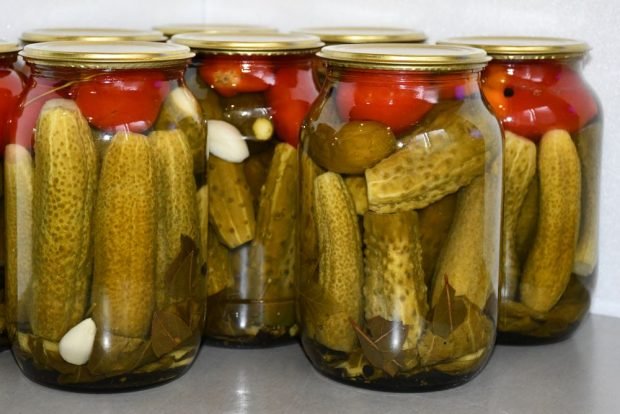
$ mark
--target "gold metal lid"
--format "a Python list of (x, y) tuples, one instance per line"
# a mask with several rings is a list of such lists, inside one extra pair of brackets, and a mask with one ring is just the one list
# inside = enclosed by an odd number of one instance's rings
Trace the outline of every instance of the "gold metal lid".
[(276, 33), (279, 31), (275, 28), (257, 25), (233, 24), (173, 24), (169, 25), (156, 26), (154, 29), (159, 31), (169, 37), (177, 34), (198, 32), (214, 34), (231, 33)]
[(110, 67), (117, 68), (154, 67), (168, 66), (186, 61), (195, 55), (188, 47), (180, 45), (150, 42), (94, 42), (61, 41), (55, 42), (38, 43), (27, 45), (20, 53), (27, 61), (39, 64), (54, 66), (83, 67), (90, 68), (106, 68)]
[(17, 43), (13, 42), (11, 42), (0, 39), (0, 54), (10, 53), (14, 53), (20, 50), (21, 48)]
[(194, 33), (187, 33), (173, 36), (169, 42), (185, 45), (202, 53), (218, 53), (252, 55), (270, 55), (287, 54), (314, 51), (325, 45), (317, 36), (302, 34), (281, 34), (277, 33), (269, 34), (216, 34)]
[(451, 71), (471, 69), (482, 69), (490, 59), (484, 50), (462, 46), (445, 46), (403, 43), (377, 43), (373, 44), (343, 44), (324, 47), (317, 55), (331, 64), (339, 66), (402, 70), (433, 71)]
[(21, 37), (22, 41), (28, 43), (55, 41), (157, 41), (165, 41), (166, 37), (159, 31), (146, 31), (126, 29), (104, 28), (47, 28), (45, 29), (37, 29), (32, 31), (24, 32)]
[(438, 44), (465, 45), (483, 49), (491, 56), (498, 59), (520, 60), (533, 59), (557, 59), (584, 56), (590, 49), (589, 45), (584, 42), (572, 39), (549, 37), (490, 36), (473, 36), (471, 37), (459, 37), (449, 38), (438, 42)]
[(424, 42), (427, 38), (423, 32), (402, 28), (380, 27), (358, 27), (353, 26), (349, 27), (321, 27), (301, 28), (299, 32), (318, 36), (321, 40), (327, 43), (345, 43), (349, 44), (358, 43), (380, 43), (403, 42)]

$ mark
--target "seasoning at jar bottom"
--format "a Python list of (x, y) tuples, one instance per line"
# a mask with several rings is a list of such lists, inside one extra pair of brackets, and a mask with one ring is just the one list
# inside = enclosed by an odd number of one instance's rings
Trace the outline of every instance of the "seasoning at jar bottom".
[(121, 390), (152, 385), (176, 378), (188, 369), (197, 353), (205, 316), (205, 277), (201, 270), (201, 248), (205, 243), (200, 232), (198, 195), (206, 190), (206, 130), (199, 104), (184, 85), (183, 71), (193, 54), (184, 46), (143, 42), (52, 42), (27, 45), (21, 53), (32, 71), (30, 86), (20, 107), (16, 127), (4, 152), (4, 186), (8, 251), (13, 254), (6, 267), (7, 296), (13, 355), (24, 374), (38, 383), (75, 390)]
[(230, 346), (268, 346), (289, 341), (297, 335), (298, 330), (295, 309), (296, 237), (296, 210), (298, 159), (298, 138), (301, 124), (318, 92), (314, 83), (312, 68), (314, 54), (322, 44), (317, 37), (306, 35), (255, 34), (215, 35), (194, 33), (173, 36), (172, 42), (188, 45), (198, 54), (186, 75), (187, 82), (198, 98), (208, 120), (210, 141), (208, 218), (209, 246), (207, 253), (208, 291), (208, 315), (204, 334), (209, 342)]
[(20, 48), (17, 44), (0, 40), (0, 349), (5, 349), (9, 345), (7, 329), (8, 316), (5, 296), (10, 296), (11, 292), (6, 290), (4, 275), (7, 260), (14, 260), (14, 252), (7, 253), (5, 243), (5, 223), (4, 192), (2, 176), (4, 161), (4, 149), (8, 142), (11, 131), (14, 125), (14, 118), (27, 81), (18, 69), (17, 54)]
[(482, 91), (505, 128), (504, 201), (502, 259), (502, 283), (499, 319), (499, 341), (505, 343), (535, 344), (562, 340), (574, 332), (587, 313), (596, 278), (598, 261), (598, 222), (601, 149), (603, 128), (600, 103), (582, 76), (582, 67), (589, 48), (585, 43), (569, 39), (514, 37), (475, 37), (448, 39), (449, 44), (469, 44), (486, 49), (494, 58), (482, 74)]
[(502, 163), (501, 127), (484, 103), (478, 85), (480, 72), (489, 60), (484, 51), (471, 48), (402, 44), (362, 44), (327, 46), (318, 54), (327, 66), (327, 80), (304, 125), (300, 150), (300, 213), (298, 217), (300, 261), (298, 278), (302, 344), (311, 362), (322, 374), (339, 381), (367, 388), (400, 391), (419, 391), (452, 387), (468, 381), (484, 367), (493, 347), (495, 336), (499, 259)]

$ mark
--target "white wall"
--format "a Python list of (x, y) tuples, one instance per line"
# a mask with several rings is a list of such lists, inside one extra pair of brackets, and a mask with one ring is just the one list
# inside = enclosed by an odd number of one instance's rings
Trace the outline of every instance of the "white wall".
[(606, 121), (603, 164), (601, 227), (601, 242), (599, 276), (593, 307), (594, 312), (620, 316), (620, 256), (617, 252), (620, 232), (620, 161), (620, 138), (618, 133), (620, 114), (620, 26), (616, 20), (620, 14), (620, 6), (617, 0), (582, 1), (578, 0), (521, 0), (517, 1), (495, 0), (438, 0), (432, 1), (408, 0), (313, 0), (302, 2), (291, 0), (233, 0), (228, 2), (204, 0), (179, 0), (173, 1), (149, 0), (138, 2), (127, 0), (86, 1), (64, 0), (28, 0), (20, 3), (9, 0), (1, 0), (3, 11), (0, 15), (0, 37), (17, 38), (22, 31), (38, 27), (67, 26), (111, 26), (135, 28), (148, 28), (157, 24), (184, 22), (221, 22), (265, 24), (288, 30), (311, 25), (388, 25), (420, 28), (433, 40), (454, 35), (483, 34), (553, 35), (585, 39), (593, 46), (592, 59), (586, 70), (586, 75), (604, 104)]

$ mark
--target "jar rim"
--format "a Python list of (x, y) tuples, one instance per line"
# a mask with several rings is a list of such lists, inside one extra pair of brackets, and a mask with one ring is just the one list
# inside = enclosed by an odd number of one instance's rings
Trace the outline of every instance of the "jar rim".
[(272, 27), (247, 24), (211, 24), (190, 23), (186, 24), (174, 24), (155, 26), (154, 29), (160, 31), (166, 36), (170, 37), (174, 35), (180, 34), (201, 32), (202, 33), (216, 34), (231, 33), (277, 33), (278, 29)]
[(156, 67), (166, 66), (183, 63), (195, 55), (188, 47), (165, 43), (131, 41), (133, 42), (97, 42), (60, 41), (56, 42), (37, 43), (26, 45), (19, 54), (29, 62), (54, 66), (62, 66), (92, 68), (123, 68)]
[(27, 43), (32, 43), (54, 41), (148, 41), (161, 42), (167, 39), (161, 31), (153, 30), (139, 30), (115, 28), (77, 28), (46, 28), (33, 30), (22, 33), (21, 40)]
[(506, 60), (551, 59), (557, 59), (583, 56), (591, 50), (590, 46), (585, 42), (573, 39), (554, 37), (510, 36), (469, 36), (467, 37), (458, 37), (448, 38), (437, 42), (438, 44), (447, 45), (458, 45), (469, 46), (483, 49), (491, 56), (495, 59)]
[(428, 38), (424, 32), (412, 29), (394, 27), (366, 26), (326, 26), (322, 27), (308, 27), (297, 30), (298, 32), (310, 34), (318, 36), (323, 42), (330, 43), (378, 43), (401, 42), (423, 42)]
[(220, 34), (198, 33), (186, 33), (173, 36), (168, 42), (187, 46), (198, 52), (216, 54), (221, 53), (247, 55), (274, 55), (291, 54), (303, 52), (307, 53), (317, 50), (325, 44), (315, 35), (296, 33), (283, 34), (279, 33), (236, 33)]
[(18, 52), (21, 48), (19, 44), (1, 39), (0, 40), (0, 54), (5, 54)]
[(371, 69), (413, 70), (420, 71), (454, 71), (472, 69), (482, 69), (491, 59), (484, 50), (470, 47), (462, 46), (433, 45), (410, 43), (365, 43), (363, 44), (346, 44), (327, 46), (321, 49), (317, 55), (331, 65), (355, 67)]

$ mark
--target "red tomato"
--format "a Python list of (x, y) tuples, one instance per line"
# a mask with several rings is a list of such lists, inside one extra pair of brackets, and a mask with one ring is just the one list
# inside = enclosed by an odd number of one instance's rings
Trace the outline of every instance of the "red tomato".
[(29, 92), (23, 97), (15, 114), (15, 122), (10, 126), (11, 132), (9, 133), (10, 139), (10, 143), (16, 143), (31, 149), (34, 141), (34, 132), (39, 114), (45, 102), (51, 99), (66, 98), (68, 96), (60, 94), (67, 90), (60, 88), (58, 84), (47, 79), (43, 78), (38, 80), (33, 80), (29, 87)]
[(344, 80), (338, 84), (336, 91), (336, 100), (339, 116), (345, 120), (355, 120), (360, 121), (367, 120), (380, 122), (388, 126), (397, 134), (414, 124), (424, 116), (431, 108), (433, 104), (425, 99), (425, 93), (429, 93), (422, 84), (407, 84), (402, 82), (403, 77), (398, 75), (372, 73)]
[(136, 132), (142, 132), (150, 128), (157, 118), (162, 103), (169, 91), (169, 86), (164, 74), (159, 71), (141, 71), (112, 72), (99, 75), (89, 80), (77, 83), (72, 90), (72, 95), (83, 114), (93, 126), (106, 131), (113, 131), (121, 129)]
[(274, 74), (269, 64), (242, 61), (237, 59), (208, 59), (199, 67), (198, 71), (201, 78), (221, 95), (227, 97), (232, 97), (239, 93), (260, 92), (264, 91), (270, 86), (274, 84)]
[(510, 63), (496, 62), (490, 64), (484, 72), (482, 79), (482, 89), (485, 97), (506, 129), (520, 135), (538, 140), (546, 131), (557, 128), (564, 129), (570, 132), (576, 132), (594, 117), (598, 111), (597, 102), (579, 74), (567, 66), (556, 62), (536, 62)]
[(15, 70), (2, 68), (0, 71), (0, 154), (4, 152), (4, 147), (9, 141), (9, 136), (14, 126), (15, 118), (18, 110), (19, 100), (23, 91), (25, 83), (21, 76)]
[(273, 117), (275, 131), (279, 139), (297, 147), (299, 140), (299, 136), (302, 123), (309, 110), (311, 104), (318, 95), (314, 82), (311, 69), (300, 68), (296, 67), (284, 67), (275, 72), (275, 84), (266, 93), (267, 102), (271, 109)]

